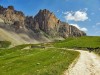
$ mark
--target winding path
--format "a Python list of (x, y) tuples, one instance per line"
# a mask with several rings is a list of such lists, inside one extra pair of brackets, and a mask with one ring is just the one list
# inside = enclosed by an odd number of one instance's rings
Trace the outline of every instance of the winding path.
[(94, 54), (95, 53), (90, 53), (87, 51), (77, 50), (81, 53), (79, 58), (76, 64), (67, 71), (66, 70), (65, 75), (100, 75), (100, 57)]

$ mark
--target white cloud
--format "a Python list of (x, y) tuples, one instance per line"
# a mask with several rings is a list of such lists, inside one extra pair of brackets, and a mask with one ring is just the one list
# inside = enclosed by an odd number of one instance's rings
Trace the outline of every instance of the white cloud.
[(65, 18), (68, 22), (68, 20), (80, 21), (84, 21), (88, 19), (88, 17), (86, 11), (77, 11), (75, 12), (71, 11), (69, 12), (64, 12), (65, 16)]
[(80, 29), (79, 25), (75, 24), (69, 24), (76, 27), (79, 29)]
[(84, 31), (84, 32), (88, 31), (87, 28), (83, 27), (81, 27), (77, 24), (69, 24), (75, 26), (76, 27), (80, 30)]
[(83, 27), (85, 28), (81, 28), (81, 30), (85, 32), (88, 31), (87, 28)]
[(96, 23), (97, 27), (98, 25), (99, 27), (100, 23)]

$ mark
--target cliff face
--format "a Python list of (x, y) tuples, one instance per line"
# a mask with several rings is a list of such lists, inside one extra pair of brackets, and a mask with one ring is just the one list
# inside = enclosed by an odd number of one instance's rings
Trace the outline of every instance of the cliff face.
[(35, 27), (33, 28), (37, 29), (38, 26), (38, 30), (39, 29), (43, 31), (49, 35), (54, 36), (58, 35), (57, 34), (57, 29), (59, 25), (59, 21), (53, 13), (48, 10), (44, 9), (45, 10), (40, 10), (38, 14), (34, 17), (34, 23)]
[(62, 22), (60, 23), (59, 32), (58, 31), (59, 35), (65, 38), (68, 37), (75, 37), (86, 36), (86, 33), (80, 30), (74, 26), (67, 24), (69, 23)]
[[(30, 35), (32, 35), (31, 39), (32, 38), (36, 37), (36, 38), (36, 39), (42, 37), (40, 36), (48, 37), (46, 36), (57, 37), (62, 37), (64, 38), (72, 36), (71, 37), (85, 36), (86, 34), (86, 33), (80, 30), (75, 27), (70, 25), (67, 23), (60, 21), (53, 13), (46, 9), (42, 10), (41, 9), (35, 17), (31, 16), (26, 16), (22, 13), (24, 12), (18, 11), (16, 11), (13, 6), (8, 6), (8, 8), (3, 8), (1, 5), (0, 7), (0, 23), (2, 23), (10, 27), (11, 29), (9, 30), (14, 30), (15, 32), (18, 31), (20, 33), (24, 32), (25, 33), (29, 32), (29, 33), (33, 33)], [(39, 36), (37, 37), (35, 36)], [(31, 32), (30, 31), (31, 29)]]
[(25, 16), (24, 15), (21, 11), (17, 11), (13, 9), (15, 8), (12, 6), (8, 6), (8, 8), (3, 8), (1, 5), (0, 7), (0, 19), (2, 19), (3, 20), (5, 24), (10, 25), (17, 23), (15, 22), (19, 22), (20, 26), (21, 24), (20, 28), (22, 26), (23, 28), (24, 24)]
[(69, 30), (70, 28), (70, 36), (73, 36), (71, 37), (76, 36), (74, 37), (82, 36), (86, 36), (86, 33), (80, 30), (74, 26), (71, 26), (71, 24)]
[(33, 18), (34, 17), (27, 17), (26, 20), (28, 21), (27, 24), (28, 28), (30, 28), (35, 31), (40, 31), (41, 30), (45, 32), (47, 34), (51, 36), (60, 36), (65, 38), (71, 36), (72, 37), (85, 36), (86, 34), (75, 27), (68, 24), (69, 23), (62, 22), (58, 19), (56, 17), (53, 13), (48, 10), (44, 9), (45, 10), (40, 10), (37, 15)]

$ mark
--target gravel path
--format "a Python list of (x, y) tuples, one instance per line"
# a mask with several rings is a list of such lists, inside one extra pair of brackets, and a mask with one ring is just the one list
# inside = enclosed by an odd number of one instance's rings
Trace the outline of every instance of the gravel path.
[(96, 55), (93, 53), (89, 53), (88, 51), (84, 51), (80, 50), (81, 51), (78, 50), (81, 54), (76, 64), (67, 71), (66, 70), (65, 75), (100, 75), (100, 57)]

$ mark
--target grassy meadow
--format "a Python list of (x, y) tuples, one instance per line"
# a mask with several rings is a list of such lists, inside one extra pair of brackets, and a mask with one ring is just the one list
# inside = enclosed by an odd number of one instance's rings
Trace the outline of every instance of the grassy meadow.
[(92, 36), (87, 36), (83, 37), (79, 37), (75, 38), (77, 37), (73, 38), (67, 38), (66, 40), (62, 41), (55, 42), (54, 45), (56, 47), (61, 47), (64, 48), (62, 47), (71, 48), (75, 48), (80, 47), (84, 48), (89, 47), (95, 48), (96, 47), (100, 47), (100, 37), (96, 36), (98, 37), (94, 36), (96, 37)]
[[(80, 53), (76, 51), (66, 50), (69, 48), (80, 49), (87, 50), (87, 47), (96, 48), (96, 47), (100, 47), (100, 37), (96, 36), (88, 36), (84, 37), (70, 38), (68, 38), (62, 41), (59, 40), (59, 41), (49, 43), (33, 44), (29, 44), (19, 45), (12, 48), (6, 48), (9, 47), (10, 43), (6, 42), (3, 42), (3, 46), (1, 42), (0, 45), (1, 43), (0, 56), (0, 75), (62, 75), (68, 68), (72, 63), (75, 59), (79, 57)], [(100, 50), (98, 49), (99, 50), (95, 50), (94, 52), (100, 55)]]
[(94, 48), (99, 47), (99, 49), (95, 50), (94, 52), (100, 55), (100, 40), (100, 36), (83, 36), (85, 37), (81, 37), (67, 38), (66, 40), (62, 41), (58, 41), (53, 43), (54, 47), (55, 47), (59, 48), (57, 47), (62, 48), (69, 48), (80, 49), (87, 50), (87, 47)]
[(8, 49), (10, 50), (4, 49), (6, 50), (0, 50), (0, 75), (59, 75), (63, 74), (64, 71), (68, 69), (69, 66), (75, 59), (76, 58), (79, 56), (79, 52), (66, 50), (53, 48), (43, 49), (39, 48), (29, 49), (18, 49), (14, 48), (16, 49), (12, 48), (14, 49)]

